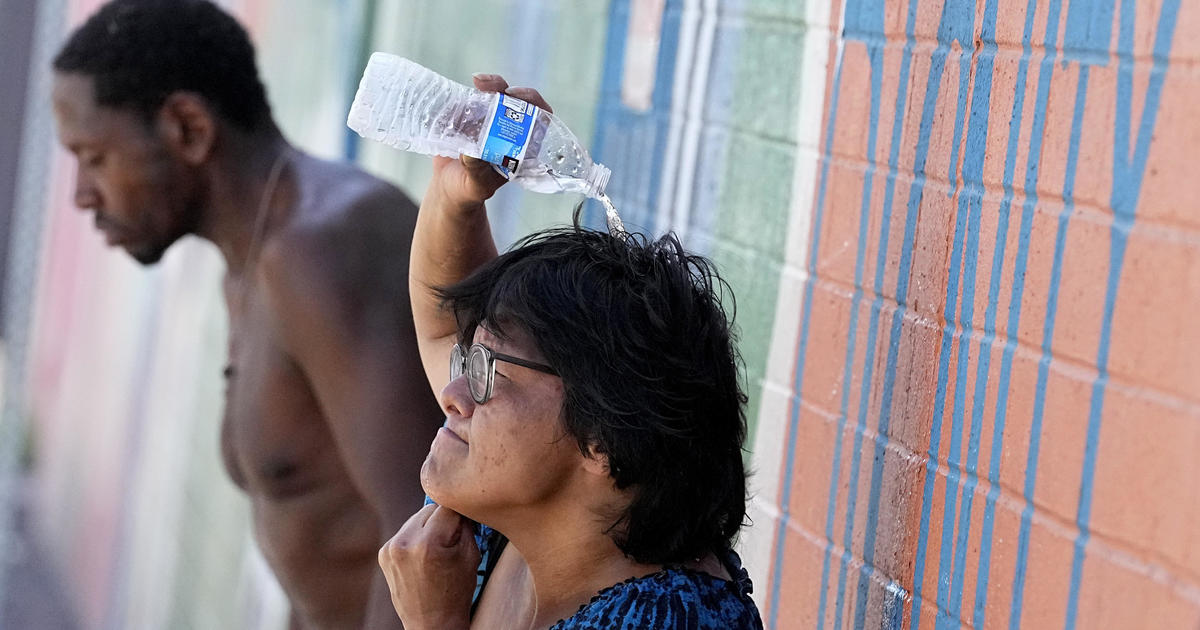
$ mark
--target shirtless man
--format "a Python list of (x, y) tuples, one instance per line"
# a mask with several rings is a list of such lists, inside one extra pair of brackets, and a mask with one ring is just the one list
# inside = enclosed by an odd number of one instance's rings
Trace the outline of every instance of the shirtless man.
[(443, 416), (426, 383), (416, 347), (408, 295), (407, 261), (417, 208), (399, 190), (352, 167), (321, 161), (291, 146), (276, 127), (257, 74), (252, 44), (236, 21), (209, 2), (196, 0), (117, 0), (103, 7), (72, 35), (54, 61), (53, 103), (60, 141), (78, 160), (74, 203), (90, 213), (110, 245), (121, 247), (142, 264), (154, 264), (177, 239), (191, 233), (216, 244), (228, 265), (224, 288), (231, 323), (226, 411), (221, 430), (223, 458), (231, 478), (250, 496), (256, 539), (292, 603), (294, 628), (400, 628), (375, 558), (378, 548), (423, 503), (418, 471)]

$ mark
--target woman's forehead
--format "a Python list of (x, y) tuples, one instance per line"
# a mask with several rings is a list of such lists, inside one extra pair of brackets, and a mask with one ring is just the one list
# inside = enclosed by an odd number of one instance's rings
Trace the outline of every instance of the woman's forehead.
[(540, 361), (544, 360), (531, 335), (520, 326), (512, 322), (494, 323), (483, 322), (476, 327), (472, 343), (480, 343), (498, 352), (532, 360)]

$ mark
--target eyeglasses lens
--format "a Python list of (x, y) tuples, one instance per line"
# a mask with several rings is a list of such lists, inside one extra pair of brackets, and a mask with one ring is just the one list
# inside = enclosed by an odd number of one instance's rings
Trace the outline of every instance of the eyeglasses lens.
[(453, 380), (461, 376), (464, 370), (464, 364), (465, 358), (461, 346), (455, 344), (452, 349), (450, 359), (450, 380)]
[(474, 346), (469, 353), (467, 360), (467, 368), (468, 384), (472, 394), (477, 402), (486, 399), (488, 378), (488, 360), (485, 350), (479, 346)]

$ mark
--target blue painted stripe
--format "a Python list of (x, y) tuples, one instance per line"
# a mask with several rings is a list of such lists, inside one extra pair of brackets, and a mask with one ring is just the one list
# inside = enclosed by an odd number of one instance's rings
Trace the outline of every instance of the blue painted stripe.
[[(970, 184), (959, 194), (955, 223), (954, 249), (959, 249), (961, 240), (967, 240), (962, 249), (954, 253), (948, 271), (952, 275), (962, 273), (962, 293), (958, 320), (954, 319), (952, 309), (947, 309), (943, 334), (948, 342), (954, 337), (957, 328), (958, 345), (954, 383), (955, 391), (951, 413), (950, 444), (946, 460), (949, 471), (944, 490), (942, 529), (939, 558), (936, 628), (943, 628), (954, 622), (945, 615), (951, 607), (949, 575), (952, 571), (954, 523), (957, 505), (956, 487), (960, 480), (963, 420), (968, 369), (970, 330), (973, 322), (976, 257), (978, 250), (977, 226), (979, 210), (973, 198), (980, 194), (975, 183)], [(974, 43), (960, 40), (963, 49), (960, 55), (959, 91), (953, 145), (957, 147), (962, 137), (962, 126), (959, 120), (968, 108), (968, 90), (971, 78), (970, 65), (972, 61), (970, 50)], [(951, 361), (950, 343), (945, 343), (938, 363)], [(939, 399), (947, 396), (948, 383), (942, 383), (937, 395)], [(973, 127), (968, 135), (968, 144), (978, 133)], [(981, 171), (983, 147), (978, 150)], [(957, 186), (952, 186), (950, 195), (957, 193)], [(973, 32), (974, 14), (972, 10), (970, 17)], [(973, 157), (977, 151), (968, 151), (968, 158)], [(985, 105), (979, 108), (985, 112), (990, 109)], [(990, 80), (986, 86), (990, 91)]]
[[(969, 180), (959, 196), (958, 217), (956, 223), (956, 243), (959, 229), (965, 232), (962, 258), (956, 257), (952, 260), (961, 261), (962, 276), (962, 293), (958, 321), (946, 327), (944, 334), (956, 335), (958, 339), (955, 376), (955, 392), (951, 414), (951, 440), (946, 462), (949, 468), (945, 490), (942, 536), (939, 561), (938, 628), (952, 627), (959, 620), (953, 615), (955, 595), (950, 577), (953, 572), (955, 557), (955, 517), (957, 505), (957, 486), (965, 484), (964, 477), (969, 479), (972, 471), (962, 460), (962, 441), (969, 367), (970, 339), (974, 318), (975, 293), (982, 190), (978, 182)], [(973, 144), (971, 136), (981, 134), (982, 141), (986, 142), (986, 119), (989, 108), (981, 107), (973, 111), (967, 144)], [(977, 90), (982, 81), (987, 81), (983, 91), (990, 91), (990, 72), (981, 68), (976, 80)], [(967, 159), (974, 161), (976, 154), (979, 163), (978, 170), (982, 170), (983, 147), (968, 150)], [(983, 112), (983, 127), (977, 127), (974, 120), (976, 112)], [(969, 517), (967, 511), (968, 505), (964, 504), (961, 515)], [(951, 356), (947, 354), (942, 360), (949, 361)], [(968, 176), (964, 167), (964, 179)]]
[[(1046, 53), (1039, 66), (1039, 79), (1033, 117), (1023, 190), (1025, 197), (1022, 207), (1022, 218), (1018, 236), (1018, 252), (1015, 263), (1009, 310), (1009, 316), (999, 382), (998, 408), (1006, 408), (1012, 366), (1018, 334), (1034, 213), (1038, 199), (1037, 190), (1049, 92), (1057, 50), (1057, 35), (1061, 13), (1061, 0), (1053, 0), (1049, 6), (1043, 47)], [(1041, 433), (1041, 420), (1036, 417), (1031, 420), (1030, 443), (1027, 454), (1023, 495), (1025, 501), (1018, 538), (1018, 550), (1014, 570), (1013, 593), (1010, 605), (1009, 628), (1015, 630), (1019, 628), (1022, 611), (1030, 526), (1031, 522)]]
[[(937, 106), (940, 84), (950, 46), (940, 39), (939, 45), (932, 54), (930, 70), (923, 103), (921, 125), (919, 129), (913, 169), (915, 176), (908, 202), (909, 216), (917, 216), (923, 196), (925, 182), (924, 171), (934, 119), (938, 116)], [(922, 513), (919, 528), (917, 549), (914, 560), (913, 595), (913, 611), (910, 621), (910, 630), (919, 630), (920, 618), (919, 612), (922, 600), (922, 584), (924, 577), (926, 543), (928, 539), (932, 493), (940, 447), (943, 395), (936, 398), (926, 462), (926, 473), (922, 503)], [(952, 275), (948, 281), (956, 287), (947, 294), (953, 296), (946, 306), (946, 311), (952, 314), (954, 307), (953, 300), (957, 299), (957, 275)], [(939, 368), (940, 391), (944, 392), (947, 364), (943, 361)], [(948, 19), (945, 11), (942, 17), (943, 23)], [(948, 343), (948, 334), (942, 344)]]
[[(818, 614), (818, 628), (824, 627), (831, 563), (831, 555), (834, 544), (834, 523), (837, 492), (840, 474), (842, 444), (844, 437), (852, 367), (856, 339), (858, 315), (862, 292), (859, 283), (861, 260), (859, 255), (859, 263), (856, 263), (856, 287), (853, 294), (848, 331), (848, 339), (842, 379), (842, 393), (837, 423), (837, 434), (833, 454), (825, 528), (826, 548), (824, 553)], [(860, 230), (859, 241), (860, 252), (865, 240), (865, 218)], [(840, 558), (843, 566), (848, 560), (849, 549), (843, 549)], [(840, 618), (840, 599), (838, 610), (839, 618), (834, 625), (835, 629), (841, 627)]]
[[(902, 323), (907, 307), (907, 299), (917, 214), (915, 206), (910, 206), (906, 219), (897, 278), (896, 300), (897, 305), (892, 317), (888, 341), (888, 352), (885, 364), (876, 441), (870, 483), (867, 518), (864, 534), (863, 567), (858, 580), (854, 622), (855, 629), (865, 627), (870, 572), (873, 568), (879, 521), (879, 509), (887, 444), (889, 440), (891, 408)], [(883, 286), (886, 268), (897, 168), (902, 140), (915, 31), (916, 3), (909, 0), (906, 28), (906, 39), (897, 86), (885, 190), (876, 263), (871, 329), (866, 365), (874, 363), (874, 333), (882, 303)], [(886, 618), (890, 628), (898, 629), (902, 625), (903, 605), (902, 600)], [(860, 405), (865, 406), (869, 389), (868, 380), (864, 380)]]
[[(597, 111), (592, 142), (594, 160), (614, 165), (618, 150), (619, 130), (627, 127), (615, 124), (621, 121), (623, 114), (620, 102), (620, 87), (623, 70), (625, 48), (628, 35), (628, 22), (631, 0), (615, 0), (610, 4)], [(587, 201), (581, 222), (595, 229), (600, 229), (604, 224), (604, 212), (595, 201)], [(608, 188), (613, 191), (617, 190), (618, 181), (624, 177), (622, 170), (615, 170)]]
[[(339, 9), (338, 18), (338, 25), (341, 32), (344, 55), (344, 63), (347, 99), (345, 101), (347, 112), (357, 90), (358, 76), (365, 67), (371, 40), (370, 32), (361, 32), (364, 24), (373, 23), (373, 20), (364, 19), (358, 24), (351, 25), (349, 17), (354, 14), (347, 4), (347, 0), (338, 0)], [(341, 130), (343, 135), (342, 154), (345, 160), (352, 162), (358, 158), (360, 147), (360, 136), (346, 124)], [(373, 11), (374, 6), (368, 6), (363, 11)]]
[[(1022, 40), (1023, 50), (1014, 85), (1014, 101), (1010, 118), (1003, 179), (1004, 195), (998, 211), (997, 230), (989, 285), (988, 304), (985, 316), (985, 333), (976, 377), (977, 381), (990, 371), (991, 348), (995, 335), (1003, 265), (1008, 237), (1009, 220), (1013, 197), (1013, 186), (1023, 114), (1034, 19), (1037, 0), (1028, 0)], [(996, 500), (999, 495), (999, 469), (1003, 451), (1003, 439), (1007, 407), (1007, 385), (1002, 372), (1001, 383), (997, 391), (998, 397), (993, 426), (992, 445), (988, 476), (989, 485), (982, 525), (979, 565), (977, 569), (974, 613), (971, 627), (983, 628), (987, 597)], [(975, 401), (976, 410), (986, 403), (985, 399), (977, 393)]]
[(775, 556), (771, 571), (771, 585), (769, 627), (778, 628), (778, 621), (781, 577), (785, 554), (786, 531), (790, 518), (790, 501), (794, 476), (794, 469), (805, 361), (810, 327), (812, 304), (829, 172), (842, 74), (842, 52), (840, 47), (836, 61), (825, 135), (825, 144), (822, 156), (822, 165), (811, 233), (807, 266), (808, 278), (805, 288), (803, 301), (800, 340), (796, 354), (794, 392), (788, 431), (786, 460), (780, 501), (781, 515), (775, 541)]
[[(922, 509), (914, 571), (914, 604), (910, 627), (917, 630), (920, 622), (921, 586), (924, 577), (925, 559), (932, 505), (933, 488), (940, 451), (941, 432), (949, 373), (949, 358), (953, 337), (954, 316), (959, 292), (959, 270), (962, 264), (965, 223), (961, 211), (955, 216), (955, 227), (943, 315), (942, 344), (939, 352), (937, 381), (922, 501)], [(974, 5), (963, 1), (954, 1), (944, 6), (939, 29), (939, 45), (933, 54), (919, 143), (928, 148), (928, 137), (936, 111), (936, 103), (941, 77), (950, 46), (956, 39), (964, 50), (973, 46)], [(965, 70), (960, 73), (957, 108), (964, 111), (970, 76)], [(939, 609), (945, 609), (946, 595), (942, 586), (944, 580), (939, 579), (937, 598)], [(960, 128), (956, 122), (956, 135), (952, 142), (958, 145)], [(910, 203), (920, 203), (920, 195), (910, 195)], [(913, 171), (923, 172), (923, 161)], [(943, 548), (948, 547), (948, 542), (943, 540)], [(952, 446), (956, 440), (952, 435)]]
[[(628, 36), (629, 0), (621, 0), (611, 4), (600, 92), (600, 98), (593, 142), (595, 160), (615, 166), (608, 188), (630, 227), (652, 226), (655, 201), (663, 179), (675, 175), (663, 173), (661, 167), (667, 146), (671, 102), (673, 94), (672, 83), (678, 52), (683, 0), (668, 0), (664, 8), (656, 70), (657, 79), (652, 93), (651, 108), (645, 112), (635, 112), (623, 104), (620, 97), (626, 43)], [(586, 203), (585, 222), (590, 227), (601, 229), (605, 226), (604, 213), (595, 201)]]
[[(983, 172), (989, 129), (990, 102), (996, 50), (995, 32), (997, 0), (990, 0), (985, 7), (981, 28), (982, 51), (977, 57), (975, 85), (967, 143), (968, 152), (964, 162), (964, 177), (967, 187), (963, 192), (970, 207), (967, 252), (979, 252), (980, 223), (982, 212)], [(983, 417), (981, 401), (986, 398), (988, 356), (981, 351), (978, 361), (974, 395), (975, 404), (972, 413), (958, 527), (955, 544), (949, 607), (947, 614), (947, 626), (961, 627), (961, 614), (967, 550), (974, 493), (978, 479), (977, 473)], [(978, 259), (969, 257), (964, 274), (963, 325), (960, 340), (959, 369), (963, 376), (956, 388), (956, 414), (959, 427), (965, 420), (965, 400), (968, 364), (965, 351), (973, 324), (973, 309)]]
[[(855, 340), (863, 290), (863, 278), (870, 221), (871, 202), (875, 172), (879, 113), (882, 88), (883, 58), (882, 44), (876, 40), (867, 44), (870, 63), (871, 84), (867, 160), (860, 203), (860, 218), (855, 270), (855, 290), (851, 308), (851, 317), (842, 384), (842, 398), (839, 416), (838, 446), (835, 452), (827, 510), (827, 535), (830, 541), (826, 553), (826, 567), (828, 567), (829, 550), (833, 546), (832, 527), (837, 501), (837, 480), (840, 461), (841, 441), (844, 435), (852, 381), (851, 376), (854, 366)], [(851, 555), (862, 447), (862, 438), (866, 423), (867, 402), (865, 392), (859, 410), (853, 443), (841, 558), (839, 569), (834, 628), (842, 628), (847, 570)], [(883, 19), (883, 6), (877, 5), (872, 7), (858, 6), (859, 23), (871, 15), (877, 15), (881, 27)], [(867, 390), (872, 379), (873, 361), (866, 360), (862, 388)], [(871, 328), (866, 347), (868, 354), (875, 343), (875, 327)], [(824, 595), (827, 576), (827, 571), (822, 576), (822, 594)], [(818, 620), (823, 627), (824, 614), (820, 614)]]
[(1067, 233), (1070, 217), (1074, 209), (1074, 186), (1077, 167), (1082, 121), (1086, 103), (1089, 65), (1081, 65), (1079, 74), (1063, 191), (1064, 202), (1058, 218), (1051, 274), (1049, 285), (1035, 396), (1033, 416), (1040, 425), (1044, 417), (1045, 402), (1049, 371), (1052, 360), (1053, 339)]
[(1131, 163), (1129, 159), (1133, 80), (1133, 45), (1136, 8), (1134, 0), (1124, 0), (1121, 7), (1119, 41), (1119, 65), (1111, 206), (1115, 215), (1110, 234), (1110, 264), (1096, 365), (1099, 373), (1093, 384), (1081, 478), (1081, 488), (1076, 520), (1079, 530), (1075, 542), (1065, 625), (1066, 630), (1075, 630), (1083, 564), (1090, 533), (1091, 506), (1104, 398), (1108, 379), (1107, 367), (1114, 313), (1129, 232), (1134, 223), (1151, 141), (1160, 104), (1161, 92), (1176, 24), (1180, 0), (1165, 0), (1157, 25), (1152, 68)]

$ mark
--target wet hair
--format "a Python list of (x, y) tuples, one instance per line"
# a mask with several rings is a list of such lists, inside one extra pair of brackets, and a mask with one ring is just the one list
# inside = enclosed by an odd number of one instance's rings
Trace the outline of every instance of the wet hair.
[(456, 315), (461, 342), (469, 344), (478, 325), (503, 338), (507, 327), (514, 326), (529, 334), (548, 363), (560, 373), (564, 384), (563, 423), (583, 453), (598, 452), (607, 456), (611, 475), (619, 489), (631, 489), (632, 503), (612, 521), (608, 533), (627, 556), (646, 564), (682, 563), (728, 547), (745, 519), (746, 483), (742, 446), (746, 436), (745, 402), (732, 323), (732, 292), (708, 259), (687, 253), (673, 233), (656, 240), (635, 232), (623, 238), (579, 227), (578, 218), (574, 227), (553, 229), (530, 235), (456, 285), (439, 289), (444, 305)]
[(54, 59), (53, 66), (58, 72), (83, 74), (94, 79), (94, 96), (98, 105), (134, 109), (150, 121), (170, 94), (180, 91), (199, 93), (223, 119), (244, 131), (256, 131), (273, 125), (264, 87), (259, 79), (253, 47), (245, 31), (237, 21), (208, 0), (115, 0), (103, 6), (72, 34)]

